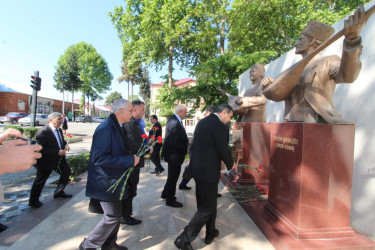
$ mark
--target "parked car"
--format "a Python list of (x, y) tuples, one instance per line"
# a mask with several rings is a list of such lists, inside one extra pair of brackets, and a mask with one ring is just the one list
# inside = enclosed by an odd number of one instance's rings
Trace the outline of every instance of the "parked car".
[(4, 117), (6, 116), (1, 116), (0, 119), (0, 123), (3, 124), (4, 123), (6, 118)]
[[(49, 123), (48, 116), (47, 114), (36, 114), (35, 126), (44, 125)], [(31, 125), (31, 114), (27, 116), (18, 120), (18, 123), (22, 126), (27, 125)]]
[(8, 123), (17, 124), (19, 119), (20, 119), (27, 116), (28, 114), (26, 113), (14, 112), (10, 112), (4, 117), (6, 118), (4, 118), (2, 123)]
[(95, 117), (93, 120), (93, 122), (97, 122), (100, 123), (104, 121), (105, 121), (106, 118), (99, 117)]
[(92, 123), (92, 121), (93, 121), (91, 116), (85, 115), (84, 115), (77, 117), (75, 120), (75, 122), (81, 122), (85, 123), (88, 122)]

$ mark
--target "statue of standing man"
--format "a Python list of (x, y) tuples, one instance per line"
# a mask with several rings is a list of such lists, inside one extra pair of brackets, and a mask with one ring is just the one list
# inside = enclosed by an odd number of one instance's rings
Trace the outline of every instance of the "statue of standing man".
[(267, 100), (262, 92), (262, 87), (261, 82), (264, 76), (265, 72), (264, 65), (257, 63), (252, 66), (250, 70), (250, 79), (253, 83), (252, 86), (247, 89), (243, 97), (231, 95), (224, 91), (220, 89), (219, 90), (221, 93), (227, 95), (229, 98), (229, 105), (231, 105), (234, 111), (234, 113), (240, 116), (238, 120), (242, 122), (266, 122), (266, 104)]
[[(289, 122), (326, 123), (334, 124), (347, 123), (336, 109), (333, 103), (333, 97), (336, 85), (339, 83), (353, 83), (357, 78), (361, 69), (361, 63), (360, 58), (362, 47), (360, 33), (366, 22), (366, 13), (362, 4), (349, 19), (344, 22), (344, 26), (343, 33), (345, 37), (343, 44), (342, 58), (335, 55), (329, 56), (315, 55), (307, 64), (300, 75), (288, 72), (299, 66), (294, 65), (275, 79), (268, 77), (262, 80), (263, 92), (267, 98), (276, 101), (285, 100), (284, 121)], [(328, 25), (317, 21), (310, 21), (302, 32), (298, 40), (295, 44), (295, 54), (300, 54), (303, 58), (301, 62), (306, 58), (316, 49), (328, 40), (335, 30)]]

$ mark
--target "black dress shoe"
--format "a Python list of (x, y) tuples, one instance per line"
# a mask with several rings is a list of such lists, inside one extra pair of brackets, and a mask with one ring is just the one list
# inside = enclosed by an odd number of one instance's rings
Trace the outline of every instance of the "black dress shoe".
[(157, 170), (152, 171), (154, 172), (149, 172), (152, 174), (156, 174), (157, 172)]
[(182, 207), (183, 205), (183, 204), (175, 200), (171, 201), (166, 201), (166, 205), (168, 206), (175, 207)]
[(218, 193), (217, 192), (217, 197), (222, 197), (222, 194)]
[(156, 176), (163, 175), (161, 174), (165, 171), (163, 169), (162, 171), (158, 171), (156, 174)]
[(193, 188), (186, 186), (179, 186), (179, 189), (182, 190), (190, 190)]
[(181, 234), (174, 242), (174, 244), (178, 249), (187, 250), (193, 250), (192, 246), (191, 246), (190, 242), (183, 241), (182, 236)]
[(120, 223), (120, 224), (133, 225), (137, 225), (141, 223), (142, 221), (143, 220), (134, 219), (136, 218), (130, 216), (125, 218), (123, 217), (121, 218)]
[(162, 199), (166, 199), (167, 198), (166, 195), (165, 196), (162, 192), (161, 197)]
[(42, 202), (38, 201), (34, 202), (29, 202), (28, 206), (29, 205), (31, 207), (35, 208), (39, 208), (44, 204)]
[(128, 248), (124, 246), (120, 246), (115, 242), (113, 243), (109, 246), (104, 247), (104, 246), (100, 248), (103, 250), (127, 250)]
[(8, 226), (5, 225), (0, 223), (0, 232), (2, 232), (6, 230), (7, 228), (8, 230)]
[(210, 244), (211, 244), (214, 238), (218, 237), (219, 234), (219, 230), (217, 229), (216, 228), (213, 236), (206, 236), (205, 239), (205, 244), (209, 245)]
[(59, 192), (61, 193), (55, 194), (54, 193), (54, 197), (55, 199), (60, 198), (70, 198), (73, 196), (71, 194), (67, 194), (63, 191)]

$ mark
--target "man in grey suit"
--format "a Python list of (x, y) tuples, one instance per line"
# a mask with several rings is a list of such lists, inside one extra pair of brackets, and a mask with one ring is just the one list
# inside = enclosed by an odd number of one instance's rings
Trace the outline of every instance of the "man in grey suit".
[(216, 112), (203, 119), (198, 123), (194, 133), (194, 140), (191, 149), (191, 160), (192, 174), (196, 184), (196, 197), (198, 210), (194, 216), (181, 234), (174, 242), (175, 246), (180, 249), (192, 249), (190, 242), (194, 241), (197, 236), (204, 225), (206, 225), (206, 232), (205, 243), (210, 244), (214, 238), (219, 235), (219, 230), (215, 228), (216, 215), (217, 211), (217, 198), (218, 184), (220, 179), (221, 161), (225, 163), (229, 171), (233, 166), (233, 160), (230, 152), (228, 148), (227, 129), (225, 125), (230, 121), (233, 115), (233, 110), (231, 106), (227, 104), (222, 104), (217, 107)]

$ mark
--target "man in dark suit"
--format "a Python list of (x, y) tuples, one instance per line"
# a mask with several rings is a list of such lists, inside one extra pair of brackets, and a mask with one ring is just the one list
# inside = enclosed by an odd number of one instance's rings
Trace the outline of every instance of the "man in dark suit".
[(183, 164), (185, 155), (188, 153), (188, 145), (189, 141), (184, 127), (182, 121), (187, 115), (187, 107), (184, 105), (178, 105), (175, 110), (175, 114), (170, 117), (167, 122), (166, 127), (166, 134), (162, 151), (162, 156), (168, 164), (168, 174), (167, 181), (161, 194), (161, 198), (166, 199), (166, 205), (174, 207), (183, 207), (182, 203), (178, 202), (175, 197), (177, 180), (178, 180), (181, 170), (181, 165)]
[[(189, 190), (192, 188), (188, 186), (187, 185), (190, 180), (183, 177), (179, 185), (179, 189), (182, 190)], [(212, 113), (214, 113), (217, 107), (210, 105), (205, 110), (203, 114), (204, 117), (206, 117)], [(222, 196), (220, 195), (222, 194), (218, 194), (218, 197)], [(191, 150), (190, 153), (190, 159), (191, 157)], [(186, 170), (184, 171), (189, 171), (187, 170)], [(193, 139), (194, 141), (194, 138)]]
[[(162, 146), (163, 145), (158, 143), (153, 147), (153, 151), (151, 155), (150, 159), (153, 163), (155, 165), (155, 169), (151, 174), (161, 175), (164, 170), (164, 169), (161, 164), (160, 159), (160, 151)], [(160, 123), (158, 121), (158, 117), (155, 115), (151, 115), (150, 117), (150, 121), (152, 124), (152, 128), (155, 128), (149, 131), (149, 137), (154, 136), (155, 138), (159, 138), (157, 137), (162, 136), (162, 127)]]
[(58, 185), (54, 193), (54, 198), (69, 198), (73, 196), (65, 193), (64, 189), (69, 180), (69, 178), (71, 171), (65, 157), (68, 150), (69, 152), (69, 147), (63, 137), (61, 127), (63, 120), (63, 115), (57, 112), (53, 112), (48, 117), (50, 123), (39, 129), (36, 135), (39, 144), (43, 147), (41, 151), (42, 157), (38, 160), (36, 165), (37, 171), (35, 180), (31, 189), (29, 202), (29, 206), (36, 208), (42, 207), (43, 203), (39, 201), (40, 194), (48, 178), (54, 169), (56, 171), (60, 174)]
[(196, 184), (196, 197), (198, 210), (194, 216), (181, 234), (174, 242), (175, 246), (180, 249), (192, 249), (190, 242), (194, 241), (203, 226), (206, 225), (206, 230), (205, 243), (210, 244), (214, 238), (219, 235), (219, 231), (215, 228), (215, 224), (217, 209), (217, 198), (218, 184), (220, 179), (221, 161), (225, 163), (229, 171), (233, 166), (233, 160), (230, 152), (228, 148), (227, 134), (227, 129), (225, 125), (230, 121), (233, 115), (233, 108), (227, 104), (222, 104), (217, 107), (216, 112), (203, 119), (198, 123), (194, 133), (194, 140), (191, 149), (191, 159), (190, 163), (192, 168), (192, 174)]
[(116, 242), (123, 210), (123, 201), (129, 198), (129, 192), (128, 187), (125, 188), (124, 195), (121, 199), (121, 192), (123, 183), (122, 180), (116, 189), (108, 191), (108, 188), (119, 180), (126, 170), (138, 164), (140, 159), (134, 155), (129, 153), (127, 139), (125, 131), (121, 125), (130, 121), (132, 110), (132, 104), (128, 101), (124, 99), (116, 99), (112, 105), (112, 114), (102, 123), (97, 127), (94, 133), (90, 155), (87, 180), (86, 195), (91, 198), (90, 202), (94, 199), (98, 204), (104, 215), (87, 238), (82, 241), (79, 247), (80, 250), (100, 248), (104, 250), (115, 249), (129, 249), (124, 246), (119, 246)]
[[(139, 100), (136, 100), (132, 102), (133, 109), (132, 112), (132, 116), (129, 122), (124, 124), (123, 126), (125, 130), (130, 153), (136, 155), (143, 144), (146, 145), (149, 140), (143, 140), (142, 136), (145, 132), (141, 124), (141, 120), (145, 113), (145, 103)], [(143, 221), (132, 217), (132, 203), (133, 199), (137, 194), (137, 185), (139, 182), (140, 168), (144, 168), (144, 157), (142, 156), (136, 168), (133, 172), (129, 178), (129, 182), (128, 187), (129, 198), (124, 201), (123, 208), (123, 216), (121, 219), (121, 224), (134, 225), (140, 224)]]

